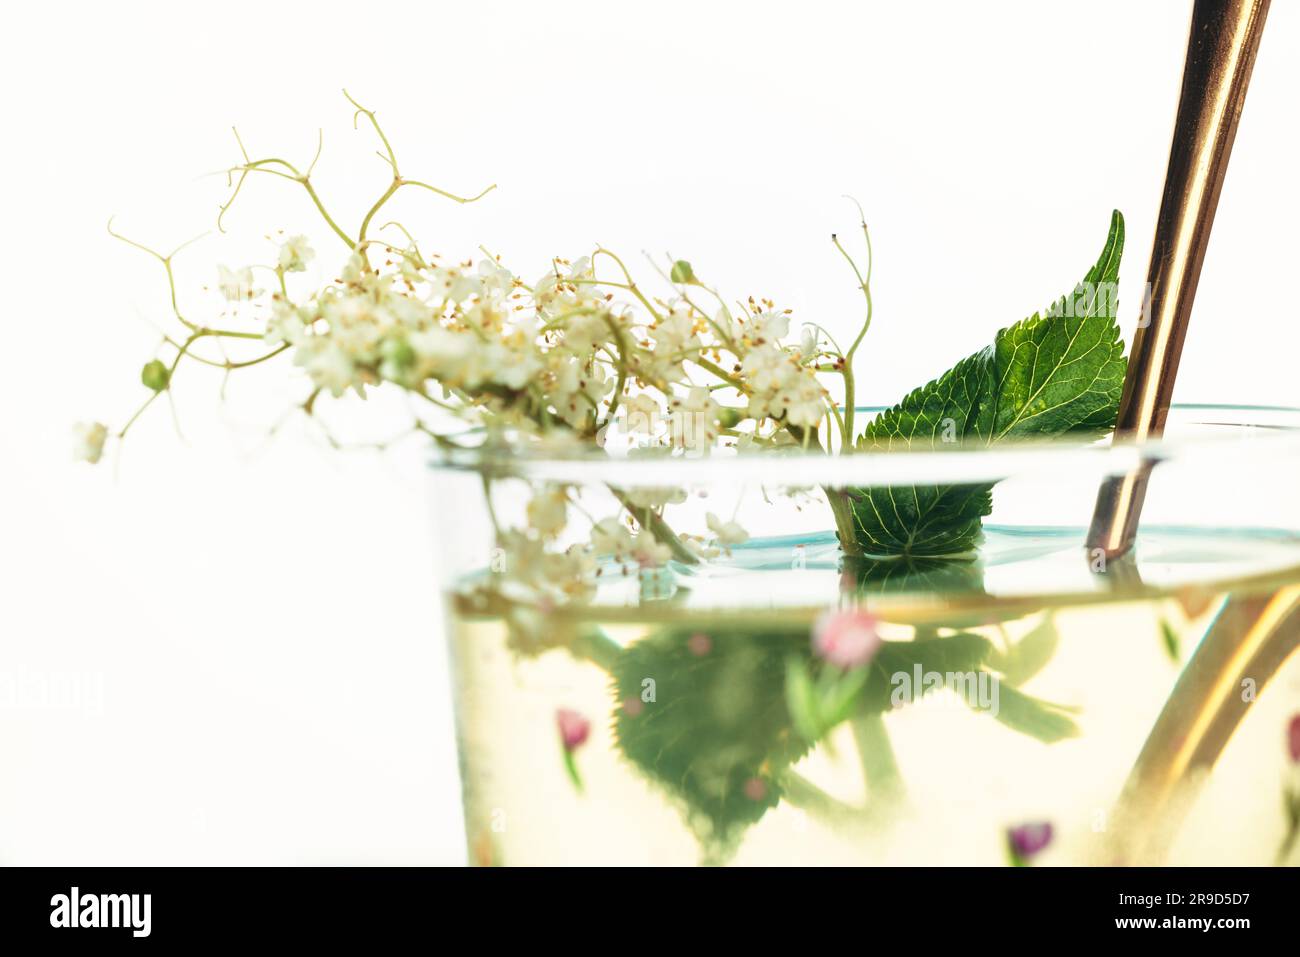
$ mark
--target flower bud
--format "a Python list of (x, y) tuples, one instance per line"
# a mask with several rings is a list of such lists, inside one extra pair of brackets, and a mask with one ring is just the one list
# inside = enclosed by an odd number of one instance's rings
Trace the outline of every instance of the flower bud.
[(861, 610), (827, 612), (814, 625), (812, 636), (813, 651), (819, 657), (831, 664), (846, 670), (859, 667), (869, 662), (879, 650), (881, 643), (877, 630), (877, 620), (873, 615)]
[(562, 744), (566, 752), (571, 753), (587, 741), (590, 730), (590, 722), (584, 716), (573, 710), (561, 708), (556, 711), (556, 721)]
[(155, 359), (144, 365), (141, 372), (141, 381), (146, 387), (155, 392), (160, 392), (168, 387), (170, 374), (168, 367), (161, 360)]
[(1053, 835), (1053, 826), (1049, 821), (1025, 823), (1008, 829), (1007, 836), (1010, 849), (1017, 863), (1026, 863), (1033, 857), (1042, 851), (1051, 843)]
[(690, 263), (684, 260), (677, 260), (672, 264), (670, 275), (672, 282), (683, 284), (698, 284)]

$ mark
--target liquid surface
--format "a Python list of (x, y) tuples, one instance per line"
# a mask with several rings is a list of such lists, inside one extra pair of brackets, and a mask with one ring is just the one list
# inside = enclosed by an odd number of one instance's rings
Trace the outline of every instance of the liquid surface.
[[(1285, 608), (1300, 581), (1293, 539), (1248, 531), (1148, 530), (1133, 567), (1098, 575), (1081, 551), (1081, 530), (989, 528), (981, 562), (913, 566), (870, 564), (843, 572), (833, 536), (759, 541), (701, 569), (608, 577), (592, 603), (544, 611), (449, 598), (470, 860), (482, 864), (996, 864), (1008, 861), (1008, 828), (1049, 822), (1053, 837), (1033, 863), (1268, 864), (1286, 837), (1281, 795), (1289, 783), (1283, 728), (1300, 706), (1300, 673), (1293, 624), (1262, 637), (1251, 631), (1269, 609)], [(814, 622), (829, 609), (848, 604), (870, 608), (888, 642), (849, 716), (812, 741), (790, 711), (791, 667), (829, 683), (809, 649)], [(1224, 739), (1207, 767), (1203, 755), (1176, 767), (1178, 747), (1143, 748), (1155, 728), (1157, 740)], [(590, 722), (589, 736), (565, 755), (555, 720), (561, 709)], [(1250, 639), (1265, 651), (1244, 664), (1228, 653)], [(1242, 667), (1257, 689), (1249, 704), (1238, 702)], [(926, 692), (927, 676), (974, 676), (966, 686), (947, 680)]]

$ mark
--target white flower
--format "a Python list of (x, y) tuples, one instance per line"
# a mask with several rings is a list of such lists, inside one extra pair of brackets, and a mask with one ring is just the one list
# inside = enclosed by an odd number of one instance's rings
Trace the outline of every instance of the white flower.
[(412, 333), (406, 338), (415, 356), (420, 380), (431, 375), (452, 384), (458, 384), (464, 381), (465, 364), (477, 349), (475, 337), (469, 332), (454, 332), (436, 326), (429, 329)]
[(688, 310), (675, 307), (659, 322), (654, 327), (655, 350), (658, 355), (661, 350), (669, 355), (699, 347), (695, 319)]
[(714, 546), (706, 545), (704, 541), (694, 536), (682, 535), (681, 539), (686, 546), (698, 557), (706, 560), (716, 558), (721, 554), (721, 550)]
[(641, 433), (648, 435), (653, 433), (661, 417), (660, 404), (652, 397), (645, 393), (625, 398), (622, 404), (625, 431), (630, 434)]
[(686, 501), (687, 493), (683, 489), (671, 487), (639, 487), (626, 490), (625, 495), (628, 502), (637, 509), (657, 509), (669, 504), (679, 504)]
[(796, 367), (779, 347), (769, 343), (756, 347), (748, 352), (742, 362), (741, 377), (750, 385), (749, 414), (756, 418), (779, 417), (784, 410), (779, 401), (780, 394), (796, 371)]
[(429, 280), (440, 295), (448, 301), (455, 303), (460, 303), (480, 295), (484, 288), (483, 281), (476, 275), (467, 274), (457, 267), (434, 266), (428, 273)]
[(707, 452), (717, 439), (721, 407), (714, 401), (708, 388), (698, 385), (690, 389), (685, 398), (674, 398), (672, 402), (671, 429), (672, 441), (675, 446), (701, 453)]
[(306, 270), (308, 263), (315, 257), (315, 252), (309, 244), (306, 235), (296, 235), (288, 238), (281, 244), (279, 252), (279, 267), (286, 272), (302, 272)]
[(567, 497), (564, 488), (552, 488), (540, 492), (533, 496), (526, 507), (526, 513), (530, 527), (544, 536), (553, 537), (563, 531), (567, 521)]
[(511, 271), (494, 260), (484, 259), (477, 264), (478, 277), (483, 289), (502, 295), (509, 293), (514, 286), (514, 277)]
[(776, 345), (767, 343), (751, 349), (742, 360), (741, 376), (758, 392), (772, 392), (782, 387), (794, 373), (794, 368), (787, 354)]
[(253, 288), (254, 278), (251, 268), (247, 267), (236, 270), (232, 270), (223, 265), (218, 265), (218, 288), (221, 295), (228, 301), (240, 301), (254, 299), (262, 292)]
[(644, 567), (659, 565), (669, 560), (672, 555), (671, 549), (666, 545), (660, 543), (648, 529), (642, 529), (633, 536), (617, 517), (603, 519), (592, 527), (591, 546), (594, 554), (611, 556), (617, 560), (629, 559)]
[(108, 435), (107, 427), (100, 422), (84, 423), (74, 425), (74, 459), (94, 464), (101, 459), (105, 442)]
[(422, 271), (421, 263), (422, 259), (417, 248), (412, 245), (401, 252), (397, 261), (398, 273), (403, 280), (411, 286), (416, 286), (426, 281), (427, 277)]
[(522, 389), (542, 370), (542, 363), (529, 343), (522, 342), (510, 345), (499, 342), (492, 342), (483, 349), (484, 361), (491, 381), (516, 391)]
[(269, 343), (285, 343), (296, 346), (304, 337), (309, 323), (314, 318), (308, 309), (299, 307), (283, 299), (276, 298), (272, 304), (272, 314), (269, 320), (265, 340)]
[[(498, 540), (501, 563), (494, 568), (502, 577), (503, 589), (530, 603), (533, 608), (543, 607), (555, 598), (584, 599), (593, 594), (596, 564), (589, 547), (575, 544), (562, 552), (548, 552), (542, 542), (513, 527), (505, 531)], [(532, 638), (536, 639), (539, 631), (546, 632), (543, 626), (533, 630)], [(545, 626), (545, 622), (537, 621), (534, 625)]]
[(669, 560), (672, 555), (671, 549), (666, 545), (659, 543), (653, 534), (647, 529), (641, 529), (632, 541), (631, 553), (634, 560), (643, 567), (650, 567), (661, 565)]
[(785, 407), (786, 422), (792, 425), (810, 427), (816, 425), (826, 413), (825, 399), (826, 391), (812, 374), (804, 369), (782, 393), (781, 400)]
[(713, 324), (722, 334), (723, 338), (737, 344), (743, 342), (745, 330), (744, 326), (735, 319), (730, 311), (725, 305), (721, 305), (713, 319)]
[(748, 540), (749, 534), (741, 525), (733, 521), (724, 521), (720, 519), (712, 512), (707, 512), (706, 517), (706, 522), (709, 528), (714, 534), (718, 542), (724, 546), (739, 545)]
[(679, 381), (684, 375), (681, 363), (701, 348), (701, 342), (697, 334), (695, 319), (688, 311), (675, 307), (652, 328), (654, 342), (652, 375), (670, 381)]
[(336, 398), (340, 396), (351, 386), (357, 385), (357, 391), (361, 393), (361, 384), (357, 378), (355, 365), (347, 353), (338, 343), (323, 337), (313, 337), (306, 341), (295, 356), (295, 364), (302, 366), (318, 388), (326, 389)]
[(571, 280), (588, 280), (594, 278), (594, 271), (590, 257), (584, 256), (574, 261), (570, 266), (567, 277)]
[(752, 318), (749, 328), (749, 338), (756, 342), (774, 342), (784, 337), (789, 332), (789, 317), (783, 313), (774, 312), (769, 310), (759, 313)]
[(542, 566), (547, 585), (557, 590), (569, 599), (585, 599), (594, 592), (594, 575), (597, 566), (594, 558), (587, 547), (579, 545), (572, 545), (562, 553), (549, 553), (545, 555)]
[(811, 325), (804, 325), (801, 331), (800, 354), (803, 359), (809, 359), (817, 355), (819, 351), (819, 334), (817, 329)]
[(562, 276), (559, 269), (562, 260), (556, 260), (552, 270), (538, 280), (531, 290), (535, 306), (540, 313), (550, 315), (587, 306), (597, 306), (603, 303), (596, 295), (594, 286), (591, 281), (595, 277), (589, 257), (581, 257), (570, 265)]
[(817, 424), (825, 413), (824, 399), (827, 393), (811, 370), (799, 365), (790, 355), (773, 344), (768, 343), (757, 346), (748, 353), (742, 362), (741, 376), (751, 387), (748, 412), (755, 418), (773, 417), (798, 426), (809, 426)]
[(564, 347), (580, 357), (589, 356), (596, 346), (604, 344), (612, 337), (607, 322), (607, 314), (601, 310), (593, 313), (584, 313), (571, 318), (565, 328), (563, 343)]
[(593, 525), (590, 538), (593, 551), (598, 555), (606, 555), (618, 558), (629, 554), (632, 548), (632, 536), (624, 524), (615, 516), (598, 521)]
[(544, 383), (547, 397), (563, 420), (571, 426), (578, 427), (584, 424), (600, 402), (613, 386), (613, 381), (607, 378), (601, 367), (595, 364), (589, 365), (583, 360), (552, 352), (550, 365)]

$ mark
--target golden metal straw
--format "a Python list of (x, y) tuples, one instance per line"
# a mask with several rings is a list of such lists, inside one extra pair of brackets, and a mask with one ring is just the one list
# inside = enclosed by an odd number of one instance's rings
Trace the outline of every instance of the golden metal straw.
[[(1142, 321), (1134, 337), (1116, 424), (1116, 438), (1140, 441), (1162, 434), (1170, 406), (1179, 360), (1225, 174), (1269, 6), (1269, 0), (1195, 0), (1182, 85), (1163, 194), (1150, 261)], [(1133, 544), (1150, 472), (1149, 465), (1128, 474), (1110, 478), (1101, 486), (1088, 539), (1089, 550), (1101, 549), (1108, 560), (1124, 555)]]
[[(1300, 586), (1292, 585), (1275, 592), (1231, 596), (1222, 608), (1186, 666), (1147, 739), (1118, 802), (1104, 856), (1098, 864), (1161, 865), (1211, 770), (1263, 688), (1300, 649)], [(1250, 680), (1254, 694), (1243, 694), (1243, 682)]]

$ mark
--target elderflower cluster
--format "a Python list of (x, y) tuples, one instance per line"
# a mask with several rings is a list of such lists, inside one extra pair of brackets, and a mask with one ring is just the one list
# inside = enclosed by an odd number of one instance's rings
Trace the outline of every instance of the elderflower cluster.
[[(711, 319), (682, 296), (645, 314), (607, 290), (588, 257), (557, 261), (530, 287), (494, 258), (445, 264), (436, 257), (426, 260), (413, 245), (401, 250), (383, 246), (384, 262), (375, 266), (366, 251), (353, 251), (336, 281), (298, 300), (281, 291), (270, 296), (266, 342), (289, 347), (316, 389), (337, 397), (386, 382), (461, 407), (509, 414), (510, 423), (534, 434), (558, 425), (587, 436), (595, 436), (621, 407), (624, 432), (650, 436), (652, 445), (704, 455), (718, 444), (726, 420), (748, 419), (752, 427), (736, 432), (737, 439), (769, 422), (778, 427), (813, 428), (826, 418), (829, 396), (810, 365), (817, 352), (806, 339), (797, 346), (784, 344), (791, 320), (765, 301), (743, 319), (734, 319), (725, 307)], [(238, 302), (265, 295), (251, 288), (251, 271), (221, 268), (220, 288)], [(304, 238), (295, 236), (281, 245), (277, 262), (283, 271), (303, 271), (313, 255)], [(718, 399), (719, 391), (735, 396), (728, 405)]]
[(772, 311), (770, 303), (764, 303), (768, 308), (754, 316), (752, 322), (741, 331), (750, 346), (741, 363), (741, 376), (750, 389), (747, 411), (756, 419), (782, 419), (790, 425), (803, 428), (814, 428), (826, 415), (828, 394), (808, 364), (816, 356), (816, 339), (803, 338), (800, 348), (792, 350), (781, 346), (781, 339), (789, 332), (789, 317), (785, 314)]
[[(840, 415), (819, 374), (843, 374), (846, 398), (852, 396), (851, 348), (845, 356), (811, 324), (791, 343), (791, 313), (753, 296), (734, 309), (682, 259), (669, 263), (659, 295), (638, 283), (620, 256), (602, 247), (573, 260), (558, 258), (531, 284), (490, 253), (457, 262), (430, 255), (397, 223), (405, 241), (396, 246), (366, 234), (380, 208), (402, 187), (423, 189), (462, 203), (476, 202), (494, 187), (465, 198), (401, 175), (397, 158), (374, 114), (347, 97), (377, 133), (392, 178), (354, 232), (331, 215), (306, 170), (280, 158), (244, 159), (230, 170), (233, 191), (223, 216), (249, 175), (272, 173), (302, 186), (346, 251), (337, 274), (320, 286), (310, 282), (317, 251), (303, 233), (282, 238), (270, 263), (217, 268), (216, 291), (232, 307), (224, 317), (255, 328), (225, 328), (183, 315), (169, 256), (112, 231), (113, 236), (156, 257), (164, 266), (177, 329), (140, 373), (149, 396), (117, 432), (98, 422), (78, 426), (76, 455), (89, 463), (101, 459), (108, 439), (120, 440), (149, 404), (173, 387), (176, 373), (197, 363), (233, 371), (287, 355), (311, 384), (300, 408), (314, 416), (319, 396), (365, 398), (373, 387), (399, 388), (411, 396), (415, 431), (453, 449), (487, 441), (518, 452), (666, 457), (707, 455), (724, 446), (745, 452), (793, 447), (848, 450), (853, 411)], [(618, 504), (612, 515), (606, 500), (591, 517), (572, 488), (534, 489), (521, 522), (496, 525), (501, 589), (544, 607), (548, 602), (586, 600), (606, 571), (627, 574), (713, 558), (748, 540), (748, 530), (709, 512), (704, 529), (674, 527), (674, 509), (688, 498), (681, 487), (608, 488)], [(225, 345), (249, 348), (260, 339), (262, 352), (231, 356)]]

